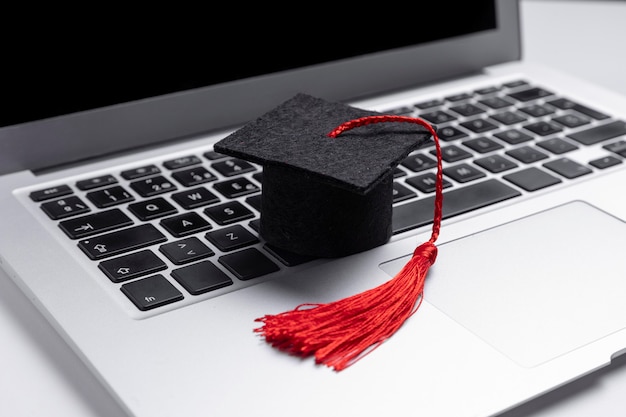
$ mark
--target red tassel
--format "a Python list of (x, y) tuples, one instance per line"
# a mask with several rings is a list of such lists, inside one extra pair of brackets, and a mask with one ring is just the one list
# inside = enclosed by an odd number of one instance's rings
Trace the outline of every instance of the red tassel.
[(328, 136), (335, 137), (347, 130), (372, 123), (389, 122), (406, 122), (418, 124), (427, 128), (432, 135), (435, 142), (437, 157), (436, 189), (433, 226), (430, 239), (416, 248), (411, 258), (396, 276), (380, 286), (346, 298), (325, 304), (303, 304), (290, 311), (274, 315), (267, 315), (255, 321), (264, 323), (262, 327), (254, 329), (256, 333), (261, 333), (269, 344), (278, 349), (293, 355), (304, 357), (314, 356), (317, 364), (324, 364), (338, 371), (345, 369), (372, 351), (395, 333), (409, 317), (417, 311), (423, 299), (424, 282), (430, 266), (434, 264), (437, 254), (437, 248), (434, 243), (438, 237), (442, 215), (443, 191), (443, 179), (441, 151), (437, 135), (433, 127), (422, 119), (404, 116), (383, 115), (365, 117), (346, 122), (331, 132)]

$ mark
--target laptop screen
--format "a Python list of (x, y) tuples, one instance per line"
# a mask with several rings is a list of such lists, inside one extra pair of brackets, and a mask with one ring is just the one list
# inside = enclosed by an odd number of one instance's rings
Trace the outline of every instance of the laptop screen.
[(274, 15), (258, 11), (271, 17), (245, 22), (243, 27), (236, 25), (234, 30), (211, 24), (188, 31), (159, 31), (119, 42), (104, 38), (88, 38), (86, 43), (48, 33), (44, 38), (36, 38), (27, 49), (23, 43), (15, 54), (28, 53), (28, 59), (18, 56), (10, 60), (14, 64), (7, 70), (14, 73), (2, 85), (0, 127), (71, 113), (258, 76), (391, 50), (496, 28), (495, 6), (492, 0), (461, 2), (447, 0), (420, 4), (407, 14), (395, 8), (381, 14), (369, 8), (351, 10), (349, 14), (338, 14), (335, 19), (318, 12), (294, 15), (291, 20), (280, 14)]

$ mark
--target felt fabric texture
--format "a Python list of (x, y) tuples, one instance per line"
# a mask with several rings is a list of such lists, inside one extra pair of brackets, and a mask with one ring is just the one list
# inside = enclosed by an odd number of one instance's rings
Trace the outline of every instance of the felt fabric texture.
[(345, 122), (362, 117), (382, 114), (338, 103), (330, 102), (304, 94), (298, 94), (292, 98), (213, 145), (216, 151), (263, 165), (263, 177), (261, 205), (260, 234), (268, 243), (288, 251), (314, 257), (340, 257), (367, 250), (387, 242), (391, 236), (393, 185), (393, 169), (412, 151), (420, 146), (430, 138), (430, 133), (422, 126), (405, 123), (383, 123), (364, 126), (345, 132), (335, 138), (329, 137), (329, 133)]

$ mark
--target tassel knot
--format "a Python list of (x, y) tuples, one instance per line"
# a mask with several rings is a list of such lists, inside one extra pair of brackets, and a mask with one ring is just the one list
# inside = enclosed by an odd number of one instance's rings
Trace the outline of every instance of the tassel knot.
[(408, 318), (417, 311), (423, 299), (424, 283), (428, 270), (435, 262), (437, 255), (437, 248), (434, 243), (438, 236), (442, 215), (443, 185), (441, 151), (438, 138), (433, 127), (422, 119), (395, 115), (384, 115), (366, 117), (349, 121), (334, 129), (328, 136), (334, 137), (349, 129), (373, 123), (386, 122), (407, 122), (419, 124), (427, 128), (432, 135), (435, 142), (437, 157), (437, 166), (434, 217), (431, 239), (415, 248), (411, 258), (393, 278), (377, 287), (349, 297), (325, 304), (303, 304), (290, 311), (255, 319), (263, 326), (253, 330), (263, 335), (268, 343), (280, 350), (296, 356), (307, 357), (313, 355), (317, 364), (324, 364), (339, 372), (371, 352), (396, 332)]

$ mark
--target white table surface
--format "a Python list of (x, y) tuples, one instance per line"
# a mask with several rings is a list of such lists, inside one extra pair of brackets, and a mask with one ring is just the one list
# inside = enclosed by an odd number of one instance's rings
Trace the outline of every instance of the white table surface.
[[(60, 417), (116, 417), (124, 415), (112, 399), (67, 346), (4, 273), (0, 272), (0, 415), (14, 417), (31, 416)], [(626, 1), (542, 0), (521, 0), (524, 54), (525, 59), (568, 71), (578, 76), (598, 83), (613, 90), (626, 94), (626, 50), (622, 42), (626, 37)], [(614, 417), (626, 415), (626, 354), (609, 368), (560, 389), (529, 404), (505, 414), (506, 417), (584, 417), (591, 416)]]

